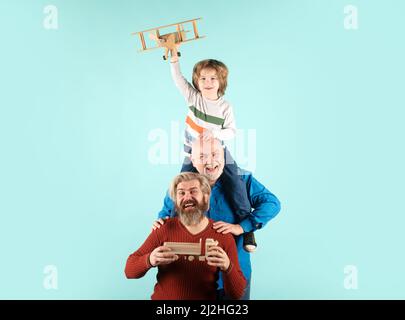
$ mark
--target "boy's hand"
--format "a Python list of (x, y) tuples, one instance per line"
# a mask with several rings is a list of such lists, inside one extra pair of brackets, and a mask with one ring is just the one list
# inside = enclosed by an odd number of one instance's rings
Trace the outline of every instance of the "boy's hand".
[(210, 130), (204, 130), (202, 134), (201, 135), (202, 140), (207, 141), (208, 141), (213, 138), (214, 138), (213, 132)]
[(170, 62), (173, 63), (178, 62), (179, 58), (178, 60), (177, 51), (176, 54), (171, 56), (171, 58)]
[(175, 50), (174, 48), (171, 52), (171, 60), (169, 61), (173, 62), (171, 63), (178, 62), (179, 59), (177, 54), (178, 52), (179, 46), (180, 48), (180, 43), (178, 43), (177, 45), (176, 43)]

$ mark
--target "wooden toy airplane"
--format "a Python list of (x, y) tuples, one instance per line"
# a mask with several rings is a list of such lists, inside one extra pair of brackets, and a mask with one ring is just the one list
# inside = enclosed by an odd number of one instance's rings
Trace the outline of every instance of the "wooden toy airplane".
[[(160, 48), (165, 48), (165, 53), (163, 57), (164, 61), (168, 59), (170, 53), (171, 56), (177, 55), (180, 56), (180, 52), (178, 52), (178, 48), (181, 43), (187, 42), (200, 39), (206, 37), (198, 35), (197, 25), (196, 21), (202, 18), (197, 18), (195, 19), (189, 20), (146, 30), (138, 32), (132, 33), (132, 35), (139, 35), (142, 47), (141, 52), (155, 49)], [(144, 35), (144, 33), (149, 32), (149, 37), (157, 42), (157, 46), (147, 48)], [(186, 40), (186, 33), (190, 31), (184, 29), (184, 24), (188, 24), (192, 23), (193, 27), (194, 37)], [(169, 28), (175, 26), (177, 31), (161, 35), (160, 33), (161, 29)]]
[(209, 238), (207, 238), (205, 242), (205, 255), (202, 255), (202, 253), (201, 238), (199, 243), (172, 242), (164, 242), (164, 244), (163, 245), (170, 248), (174, 254), (183, 255), (189, 255), (188, 259), (189, 261), (193, 261), (194, 260), (194, 256), (198, 256), (199, 260), (200, 261), (204, 261), (208, 251), (209, 247), (218, 245), (218, 241), (214, 241), (213, 239)]

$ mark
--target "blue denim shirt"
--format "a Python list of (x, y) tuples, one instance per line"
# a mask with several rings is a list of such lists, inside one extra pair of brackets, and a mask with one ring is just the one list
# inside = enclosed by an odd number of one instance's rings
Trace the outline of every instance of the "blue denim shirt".
[[(251, 215), (239, 223), (245, 232), (254, 231), (262, 228), (273, 218), (280, 212), (280, 203), (276, 196), (269, 191), (248, 172), (244, 171), (241, 177), (246, 184), (246, 188), (248, 192), (248, 196), (252, 209)], [(233, 213), (229, 204), (225, 197), (223, 186), (219, 178), (216, 183), (212, 186), (209, 209), (205, 215), (215, 221), (222, 221), (233, 224), (237, 223), (237, 218)], [(240, 266), (243, 273), (248, 282), (250, 282), (251, 272), (250, 254), (243, 249), (243, 237), (238, 235), (235, 239), (237, 247)], [(171, 217), (175, 216), (174, 204), (167, 193), (164, 201), (164, 205), (157, 217), (162, 218), (169, 216)], [(218, 283), (220, 288), (223, 288), (221, 279)]]

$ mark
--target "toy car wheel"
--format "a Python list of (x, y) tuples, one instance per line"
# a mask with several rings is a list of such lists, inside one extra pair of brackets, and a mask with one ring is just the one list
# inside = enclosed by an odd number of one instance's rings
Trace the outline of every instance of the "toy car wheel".
[(167, 60), (166, 56), (164, 54), (163, 59), (163, 60)]
[(181, 53), (179, 52), (177, 52), (177, 56), (180, 57), (181, 55)]

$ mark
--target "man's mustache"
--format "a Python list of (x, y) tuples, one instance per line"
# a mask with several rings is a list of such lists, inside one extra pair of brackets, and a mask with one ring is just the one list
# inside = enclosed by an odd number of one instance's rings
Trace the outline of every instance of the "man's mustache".
[(190, 204), (196, 206), (199, 204), (197, 200), (193, 199), (187, 199), (189, 200), (185, 200), (180, 203), (180, 206), (184, 209), (186, 205)]

